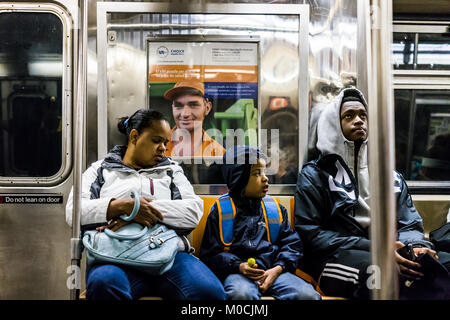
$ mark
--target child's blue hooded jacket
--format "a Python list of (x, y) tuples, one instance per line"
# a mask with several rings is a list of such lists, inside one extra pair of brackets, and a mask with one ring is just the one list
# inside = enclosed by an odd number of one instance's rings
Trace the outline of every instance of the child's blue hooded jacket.
[[(246, 186), (250, 176), (251, 163), (256, 161), (251, 161), (252, 157), (264, 157), (257, 148), (245, 146), (236, 146), (233, 152), (228, 150), (224, 157), (224, 163), (222, 170), (224, 177), (229, 189), (229, 193), (236, 205), (236, 215), (234, 219), (233, 236), (233, 242), (228, 252), (224, 252), (224, 246), (220, 238), (218, 209), (215, 203), (212, 208), (207, 221), (200, 251), (200, 258), (222, 281), (230, 274), (239, 273), (239, 266), (242, 262), (246, 262), (248, 258), (255, 258), (258, 268), (269, 269), (279, 265), (286, 271), (294, 273), (298, 263), (302, 256), (302, 246), (300, 238), (296, 232), (290, 228), (286, 209), (280, 204), (283, 220), (278, 237), (275, 243), (269, 243), (260, 199), (245, 198), (241, 195)], [(239, 164), (245, 159), (245, 164)]]

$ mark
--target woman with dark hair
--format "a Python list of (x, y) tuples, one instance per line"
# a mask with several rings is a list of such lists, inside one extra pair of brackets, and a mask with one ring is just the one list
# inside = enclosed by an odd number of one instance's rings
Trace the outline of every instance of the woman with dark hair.
[[(89, 265), (86, 274), (87, 299), (137, 299), (146, 295), (160, 296), (166, 299), (225, 299), (225, 294), (221, 283), (209, 269), (199, 260), (190, 254), (192, 250), (186, 237), (197, 225), (203, 213), (203, 201), (195, 194), (191, 185), (184, 175), (180, 165), (164, 156), (171, 129), (163, 114), (157, 111), (146, 109), (140, 109), (131, 116), (120, 119), (117, 129), (127, 137), (127, 146), (115, 146), (105, 158), (94, 163), (83, 173), (81, 226), (83, 230), (96, 228), (100, 231), (108, 227), (114, 231), (129, 223), (118, 218), (124, 214), (128, 215), (133, 211), (134, 199), (130, 197), (131, 190), (137, 190), (140, 194), (140, 208), (136, 217), (132, 221), (148, 227), (161, 223), (176, 231), (179, 237), (179, 250), (171, 269), (159, 276), (154, 276), (126, 267), (113, 264)], [(71, 191), (66, 208), (66, 222), (72, 226), (73, 195)]]

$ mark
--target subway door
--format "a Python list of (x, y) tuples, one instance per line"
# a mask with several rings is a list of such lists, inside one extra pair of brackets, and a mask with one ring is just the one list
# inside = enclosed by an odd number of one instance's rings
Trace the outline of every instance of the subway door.
[(70, 264), (69, 242), (72, 232), (65, 220), (65, 206), (72, 183), (72, 119), (72, 44), (72, 23), (75, 19), (77, 5), (76, 1), (54, 1), (51, 3), (0, 2), (0, 289), (0, 299), (69, 299), (67, 270)]

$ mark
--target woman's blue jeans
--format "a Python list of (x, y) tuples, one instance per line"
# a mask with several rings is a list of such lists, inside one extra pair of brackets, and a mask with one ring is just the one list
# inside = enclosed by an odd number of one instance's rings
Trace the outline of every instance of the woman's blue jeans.
[(144, 296), (158, 296), (168, 300), (225, 300), (226, 296), (222, 284), (207, 266), (202, 263), (199, 259), (185, 252), (179, 252), (176, 256), (174, 263), (171, 269), (163, 274), (158, 276), (154, 276), (122, 266), (108, 264), (95, 266), (88, 270), (86, 283), (88, 300), (127, 300), (138, 299)]
[[(268, 295), (273, 297), (278, 300), (320, 300), (321, 296), (313, 287), (313, 286), (302, 279), (293, 274), (288, 272), (284, 272), (278, 277), (264, 295)], [(229, 300), (261, 300), (261, 294), (255, 281), (251, 280), (240, 274), (231, 274), (224, 280), (224, 285), (227, 296)]]

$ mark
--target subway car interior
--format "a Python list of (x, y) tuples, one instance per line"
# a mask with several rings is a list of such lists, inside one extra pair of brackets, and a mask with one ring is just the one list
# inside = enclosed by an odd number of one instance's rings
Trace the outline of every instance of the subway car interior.
[[(82, 251), (80, 226), (82, 173), (99, 159), (103, 159), (114, 146), (126, 143), (117, 126), (119, 120), (143, 108), (157, 110), (164, 114), (172, 129), (177, 124), (165, 94), (180, 79), (190, 79), (199, 75), (212, 108), (203, 121), (203, 129), (225, 148), (236, 143), (258, 146), (269, 156), (267, 175), (270, 184), (269, 193), (285, 207), (293, 228), (294, 224), (294, 197), (298, 175), (304, 164), (318, 157), (313, 129), (322, 110), (345, 88), (358, 88), (368, 100), (370, 118), (369, 173), (379, 178), (370, 180), (372, 212), (385, 212), (380, 219), (372, 218), (372, 255), (387, 272), (392, 255), (383, 256), (386, 240), (393, 235), (383, 229), (389, 227), (390, 192), (385, 183), (395, 169), (405, 179), (415, 207), (423, 220), (425, 239), (435, 230), (450, 222), (450, 2), (446, 0), (282, 0), (278, 1), (228, 0), (131, 1), (67, 0), (43, 1), (1, 1), (0, 9), (0, 300), (55, 300), (86, 299), (86, 256)], [(228, 191), (221, 169), (221, 157), (186, 156), (181, 153), (171, 158), (180, 164), (195, 193), (203, 200), (203, 215), (198, 225), (187, 237), (198, 255), (208, 215), (217, 198)], [(398, 299), (394, 286), (390, 286), (372, 299)], [(64, 215), (71, 190), (73, 194), (73, 217), (69, 226)]]

